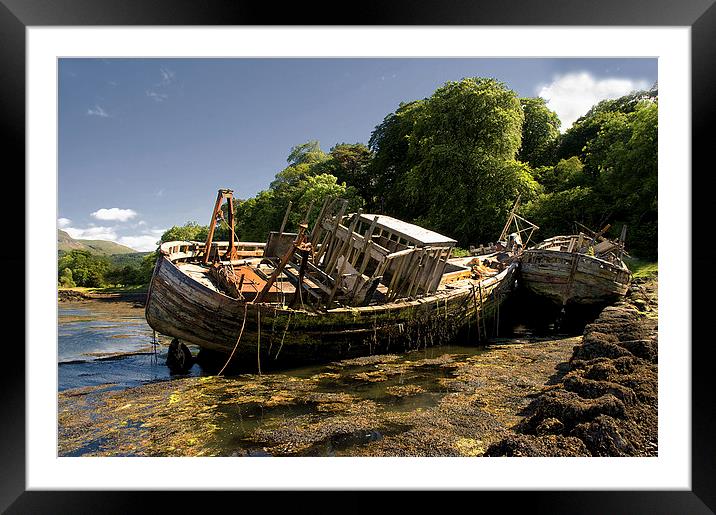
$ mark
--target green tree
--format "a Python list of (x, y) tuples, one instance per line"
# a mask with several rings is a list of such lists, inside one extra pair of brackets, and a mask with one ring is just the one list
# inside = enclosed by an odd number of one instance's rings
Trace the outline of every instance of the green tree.
[(349, 208), (354, 210), (363, 205), (363, 201), (355, 188), (347, 186), (345, 182), (339, 183), (336, 177), (327, 172), (336, 168), (337, 164), (332, 156), (322, 152), (316, 140), (292, 148), (288, 161), (290, 166), (277, 173), (268, 190), (262, 191), (252, 198), (239, 201), (236, 207), (237, 233), (243, 241), (265, 242), (270, 231), (279, 231), (287, 207), (290, 201), (292, 206), (285, 230), (290, 231), (297, 230), (298, 223), (304, 218), (310, 206), (309, 222), (313, 223), (324, 200), (328, 195), (338, 196), (349, 200)]
[(320, 143), (316, 140), (311, 140), (311, 141), (292, 147), (287, 160), (288, 163), (293, 166), (303, 164), (314, 164), (325, 159), (325, 153), (320, 148)]
[(533, 170), (533, 175), (538, 182), (542, 185), (547, 193), (569, 189), (578, 186), (586, 186), (590, 183), (589, 179), (584, 172), (584, 166), (578, 157), (574, 156), (568, 159), (561, 159), (555, 166), (543, 166)]
[(548, 108), (544, 99), (538, 98), (521, 98), (520, 102), (524, 115), (524, 123), (522, 127), (522, 145), (517, 157), (521, 161), (529, 163), (533, 167), (547, 165), (553, 161), (561, 123), (556, 113)]
[(182, 226), (174, 226), (163, 233), (160, 239), (160, 243), (171, 241), (197, 241), (201, 242), (206, 241), (208, 234), (208, 226), (200, 225), (196, 222), (190, 221)]
[(371, 161), (373, 156), (371, 150), (365, 145), (361, 143), (352, 144), (340, 143), (331, 148), (327, 161), (320, 167), (321, 173), (335, 176), (338, 183), (345, 183), (354, 187), (359, 195), (368, 203), (372, 203), (375, 192), (375, 183), (370, 167)]
[(110, 269), (111, 265), (108, 259), (102, 256), (94, 255), (87, 251), (81, 250), (73, 250), (58, 258), (58, 281), (66, 268), (71, 271), (73, 280), (77, 286), (88, 287), (102, 287), (105, 283), (105, 276)]
[(374, 165), (380, 186), (389, 191), (383, 191), (386, 211), (401, 218), (413, 221), (456, 238), (463, 246), (495, 238), (501, 229), (508, 211), (519, 193), (526, 201), (538, 194), (540, 187), (533, 179), (528, 166), (514, 160), (521, 143), (524, 115), (517, 95), (495, 79), (471, 78), (456, 82), (448, 82), (427, 99), (403, 105), (378, 126), (371, 137), (370, 144), (375, 153)]
[(76, 286), (75, 281), (74, 283), (72, 271), (70, 268), (65, 267), (60, 274), (59, 280), (60, 286), (67, 288), (71, 288)]

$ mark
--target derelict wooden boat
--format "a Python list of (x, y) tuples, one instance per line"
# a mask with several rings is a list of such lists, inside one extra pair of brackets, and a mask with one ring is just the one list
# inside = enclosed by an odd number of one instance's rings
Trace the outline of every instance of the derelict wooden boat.
[(631, 279), (631, 273), (622, 260), (624, 231), (622, 237), (615, 242), (602, 237), (599, 233), (588, 236), (583, 233), (567, 236), (558, 236), (550, 238), (531, 248), (524, 251), (521, 260), (519, 273), (523, 286), (534, 293), (563, 306), (570, 304), (589, 305), (611, 303), (626, 295)]
[(212, 242), (213, 225), (221, 215), (219, 207), (222, 196), (229, 199), (229, 223), (233, 228), (231, 190), (220, 190), (207, 242), (175, 241), (162, 244), (147, 296), (146, 318), (150, 326), (160, 333), (206, 349), (232, 355), (232, 363), (266, 366), (276, 362), (308, 362), (385, 352), (398, 352), (447, 342), (468, 327), (474, 339), (487, 337), (496, 328), (495, 317), (499, 316), (499, 305), (513, 286), (517, 262), (509, 253), (491, 250), (480, 257), (450, 258), (456, 240), (388, 216), (357, 213), (345, 215), (346, 201), (327, 199), (310, 234), (304, 220), (297, 233), (271, 232), (266, 243)]

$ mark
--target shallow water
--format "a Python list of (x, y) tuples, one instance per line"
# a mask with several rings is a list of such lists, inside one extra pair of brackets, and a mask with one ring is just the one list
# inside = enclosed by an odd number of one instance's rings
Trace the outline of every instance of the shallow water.
[[(72, 388), (92, 386), (110, 383), (119, 388), (135, 386), (148, 382), (173, 378), (165, 364), (168, 338), (158, 334), (154, 340), (154, 333), (145, 321), (143, 309), (126, 303), (97, 301), (78, 304), (60, 304), (58, 308), (58, 391)], [(202, 375), (201, 368), (194, 366), (188, 375)], [(189, 347), (193, 353), (198, 352), (198, 348)]]

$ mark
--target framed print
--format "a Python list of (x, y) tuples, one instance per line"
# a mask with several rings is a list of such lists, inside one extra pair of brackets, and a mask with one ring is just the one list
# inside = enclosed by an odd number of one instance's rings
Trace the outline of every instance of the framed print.
[[(506, 490), (511, 502), (552, 513), (713, 513), (713, 390), (706, 382), (712, 350), (696, 329), (706, 314), (712, 259), (707, 249), (708, 187), (699, 187), (713, 116), (716, 7), (696, 0), (680, 5), (627, 2), (461, 6), (417, 5), (358, 10), (352, 25), (220, 1), (200, 12), (188, 4), (3, 2), (3, 123), (14, 168), (26, 171), (8, 191), (25, 203), (9, 212), (14, 220), (24, 217), (26, 244), (6, 259), (9, 292), (18, 290), (24, 269), (25, 349), (10, 345), (2, 395), (6, 408), (2, 454), (7, 469), (1, 505), (11, 513), (80, 511), (100, 502), (111, 512), (132, 509), (136, 490), (178, 491), (291, 490), (468, 490), (495, 497)], [(550, 312), (549, 338), (501, 332), (511, 318), (499, 284), (529, 289), (529, 264), (547, 261), (555, 250), (576, 257), (565, 273), (569, 285)], [(610, 333), (608, 318), (575, 279), (593, 261), (627, 298), (640, 291), (619, 322), (637, 317), (651, 328)], [(526, 146), (529, 108), (556, 119), (542, 150)], [(460, 334), (487, 340), (493, 349), (427, 352)], [(459, 127), (478, 134), (496, 150), (466, 152)], [(509, 186), (492, 211), (487, 176)], [(589, 298), (580, 330), (568, 334), (568, 321)], [(58, 236), (59, 268), (47, 264), (48, 242)], [(548, 243), (538, 257), (531, 230), (539, 224)], [(87, 308), (80, 302), (113, 297), (129, 301)], [(503, 425), (483, 441), (470, 427)], [(340, 353), (323, 364), (312, 359), (327, 349)], [(201, 330), (186, 320), (217, 315)], [(58, 288), (81, 303), (57, 304)], [(474, 122), (490, 102), (500, 103), (481, 123)], [(521, 397), (511, 405), (499, 397), (520, 389)], [(658, 264), (661, 273), (649, 275), (646, 262)], [(104, 344), (89, 344), (98, 329)]]

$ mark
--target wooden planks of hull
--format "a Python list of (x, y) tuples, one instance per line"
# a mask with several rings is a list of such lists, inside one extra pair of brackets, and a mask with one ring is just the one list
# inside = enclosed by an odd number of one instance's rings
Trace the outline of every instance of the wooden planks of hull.
[(593, 304), (613, 301), (625, 295), (629, 286), (630, 276), (628, 269), (588, 255), (571, 252), (531, 249), (524, 252), (520, 266), (520, 276), (525, 287), (537, 294), (562, 304), (572, 303)]
[(338, 308), (319, 313), (272, 304), (255, 304), (238, 301), (188, 276), (167, 256), (160, 256), (151, 281), (146, 307), (146, 319), (151, 327), (161, 333), (210, 350), (228, 353), (234, 348), (245, 315), (247, 323), (236, 354), (256, 356), (259, 331), (261, 336), (263, 359), (307, 361), (388, 351), (399, 351), (444, 343), (453, 338), (466, 325), (480, 316), (492, 317), (512, 285), (517, 264), (511, 265), (501, 273), (480, 282), (473, 280), (456, 281), (432, 295), (412, 300), (403, 299), (381, 305)]

